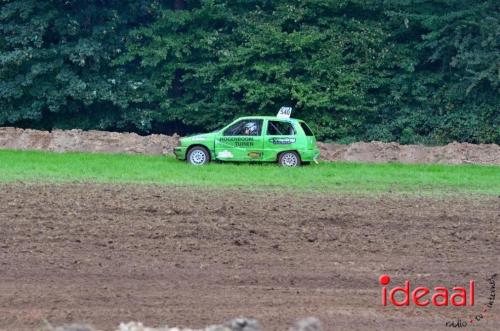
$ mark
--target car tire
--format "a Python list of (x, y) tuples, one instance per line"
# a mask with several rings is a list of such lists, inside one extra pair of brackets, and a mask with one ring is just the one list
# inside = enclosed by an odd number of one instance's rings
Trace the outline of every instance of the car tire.
[(210, 161), (210, 154), (206, 148), (200, 146), (196, 146), (192, 148), (188, 151), (186, 161), (192, 165), (198, 166), (208, 164)]
[(287, 167), (297, 167), (301, 165), (301, 161), (300, 157), (297, 152), (292, 151), (288, 151), (290, 152), (284, 152), (279, 155), (279, 157), (278, 162), (280, 166)]

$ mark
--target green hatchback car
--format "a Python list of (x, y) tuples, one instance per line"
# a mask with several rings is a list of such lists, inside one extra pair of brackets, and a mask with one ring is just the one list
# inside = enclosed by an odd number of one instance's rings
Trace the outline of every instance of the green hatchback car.
[(204, 165), (213, 160), (240, 162), (278, 162), (281, 166), (294, 167), (299, 166), (303, 163), (317, 162), (320, 152), (316, 144), (315, 136), (307, 124), (303, 121), (298, 119), (267, 116), (250, 116), (239, 118), (220, 130), (210, 133), (191, 136), (180, 139), (180, 145), (174, 148), (174, 153), (177, 159), (186, 160), (193, 165)]

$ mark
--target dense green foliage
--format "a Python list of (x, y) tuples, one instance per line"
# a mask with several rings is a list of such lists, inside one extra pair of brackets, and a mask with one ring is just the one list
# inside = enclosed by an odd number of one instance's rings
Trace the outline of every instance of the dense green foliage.
[(281, 105), (294, 106), (294, 116), (309, 121), (320, 138), (346, 142), (366, 140), (398, 141), (404, 143), (443, 143), (457, 141), (500, 143), (500, 2), (493, 0), (199, 0), (148, 1), (144, 0), (37, 1), (28, 0), (3, 0), (0, 5), (0, 125), (42, 128), (72, 128), (118, 130), (131, 130), (141, 133), (176, 131), (183, 134), (214, 129), (243, 114), (275, 114)]
[(124, 183), (209, 187), (210, 188), (234, 188), (252, 190), (306, 191), (314, 193), (333, 192), (368, 195), (381, 194), (434, 195), (452, 195), (469, 196), (473, 194), (480, 194), (498, 196), (500, 192), (499, 166), (463, 165), (379, 164), (341, 163), (326, 162), (299, 168), (282, 168), (275, 164), (220, 164), (214, 163), (198, 168), (170, 157), (108, 154), (34, 152), (0, 150), (0, 184), (17, 181), (28, 183), (52, 183), (77, 182)]

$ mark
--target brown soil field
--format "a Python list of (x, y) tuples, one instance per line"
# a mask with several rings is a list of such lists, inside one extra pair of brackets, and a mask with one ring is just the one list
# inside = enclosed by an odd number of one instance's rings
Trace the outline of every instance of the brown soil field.
[[(484, 330), (500, 330), (500, 301), (484, 311), (491, 290), (487, 278), (500, 271), (500, 199), (496, 197), (431, 198), (427, 197), (318, 195), (237, 190), (215, 191), (155, 186), (76, 184), (53, 185), (45, 184), (27, 185), (19, 184), (0, 184), (0, 330), (35, 330), (45, 318), (54, 325), (75, 322), (89, 323), (100, 329), (114, 330), (120, 321), (138, 320), (148, 325), (173, 325), (199, 327), (241, 316), (257, 318), (265, 330), (285, 330), (299, 317), (316, 316), (323, 322), (325, 330), (429, 330), (450, 329), (445, 322), (458, 319), (466, 321), (483, 312), (484, 319), (473, 323), (471, 329)], [(380, 274), (388, 274), (393, 278), (389, 287), (402, 286), (407, 278), (414, 286), (467, 286), (470, 278), (476, 281), (476, 304), (471, 307), (405, 307), (381, 306)]]

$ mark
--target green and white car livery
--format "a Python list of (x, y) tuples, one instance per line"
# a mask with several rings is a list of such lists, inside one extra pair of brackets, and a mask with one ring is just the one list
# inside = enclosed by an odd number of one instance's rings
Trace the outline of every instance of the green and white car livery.
[(185, 160), (194, 165), (202, 165), (214, 160), (240, 162), (277, 162), (283, 166), (299, 166), (303, 163), (317, 162), (320, 152), (317, 146), (315, 137), (308, 125), (302, 120), (290, 118), (291, 108), (282, 107), (277, 116), (251, 116), (239, 118), (220, 130), (210, 133), (191, 136), (180, 139), (180, 145), (173, 149), (177, 159)]

